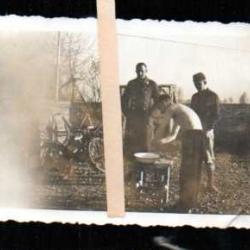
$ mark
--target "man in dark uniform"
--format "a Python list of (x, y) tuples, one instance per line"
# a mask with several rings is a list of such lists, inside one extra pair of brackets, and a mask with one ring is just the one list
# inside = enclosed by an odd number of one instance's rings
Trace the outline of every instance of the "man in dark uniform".
[(156, 102), (159, 96), (159, 92), (157, 84), (152, 80), (147, 77), (147, 67), (145, 63), (138, 63), (136, 66), (136, 71), (137, 77), (134, 79), (128, 82), (127, 86), (123, 95), (122, 96), (122, 110), (124, 115), (126, 119), (125, 138), (125, 152), (128, 157), (132, 157), (135, 152), (144, 152), (148, 150), (149, 116), (149, 112), (154, 103)]
[(192, 76), (193, 78), (194, 84), (198, 92), (192, 96), (191, 107), (198, 115), (201, 120), (203, 128), (204, 134), (204, 143), (205, 157), (205, 161), (208, 177), (208, 189), (211, 191), (218, 191), (214, 183), (215, 160), (214, 151), (214, 130), (215, 124), (219, 114), (219, 99), (216, 93), (212, 91), (207, 87), (207, 83), (205, 75), (200, 72)]

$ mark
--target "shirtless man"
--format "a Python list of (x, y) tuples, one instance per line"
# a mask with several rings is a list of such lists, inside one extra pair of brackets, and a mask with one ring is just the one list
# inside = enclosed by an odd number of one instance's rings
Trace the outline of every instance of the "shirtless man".
[(201, 175), (201, 169), (203, 157), (203, 138), (202, 127), (201, 122), (197, 114), (191, 109), (185, 105), (172, 103), (171, 99), (169, 95), (161, 95), (158, 102), (153, 106), (151, 113), (151, 118), (156, 126), (162, 123), (162, 122), (167, 123), (173, 122), (172, 128), (170, 132), (167, 136), (159, 140), (157, 144), (164, 144), (169, 143), (176, 139), (181, 128), (182, 132), (182, 161), (180, 171), (180, 208), (185, 210), (191, 208), (195, 206), (197, 202), (197, 197), (199, 190), (200, 181)]

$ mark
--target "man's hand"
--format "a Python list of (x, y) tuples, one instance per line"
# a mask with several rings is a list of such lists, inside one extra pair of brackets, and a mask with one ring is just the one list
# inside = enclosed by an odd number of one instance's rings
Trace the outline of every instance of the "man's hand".
[(161, 145), (163, 145), (169, 143), (169, 138), (164, 138), (160, 140), (159, 143)]
[(206, 130), (205, 133), (206, 137), (209, 138), (213, 137), (213, 129), (209, 129), (211, 130)]
[(158, 148), (165, 144), (169, 142), (168, 138), (164, 138), (160, 140), (158, 139), (154, 139), (151, 144), (153, 148)]
[(168, 136), (160, 140), (160, 145), (163, 145), (171, 142), (175, 140), (176, 139), (176, 135), (171, 135), (169, 136)]

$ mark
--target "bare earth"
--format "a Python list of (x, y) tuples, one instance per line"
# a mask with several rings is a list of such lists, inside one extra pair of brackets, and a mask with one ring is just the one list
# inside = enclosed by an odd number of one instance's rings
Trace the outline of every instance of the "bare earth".
[(34, 201), (34, 205), (40, 207), (54, 209), (88, 210), (106, 210), (105, 178), (105, 174), (96, 169), (90, 164), (87, 163), (83, 165), (74, 164), (72, 167), (73, 169), (73, 173), (68, 179), (64, 179), (62, 175), (60, 175), (58, 171), (49, 171), (44, 174), (44, 179), (39, 183), (41, 184), (36, 186), (36, 190), (39, 195)]
[[(231, 155), (227, 153), (216, 153), (216, 160), (217, 165), (216, 174), (216, 185), (219, 189), (219, 193), (211, 193), (206, 190), (206, 172), (204, 168), (203, 170), (201, 187), (201, 191), (199, 197), (199, 206), (193, 210), (193, 213), (210, 214), (250, 214), (250, 166), (247, 165), (247, 157), (241, 156)], [(180, 154), (175, 159), (175, 163), (171, 170), (170, 185), (170, 201), (166, 204), (161, 204), (161, 199), (164, 194), (159, 189), (155, 189), (146, 190), (140, 194), (133, 184), (133, 178), (130, 177), (130, 179), (126, 188), (126, 200), (127, 210), (132, 211), (155, 212), (175, 212), (173, 209), (173, 205), (178, 201), (179, 195), (179, 180)], [(131, 173), (128, 174), (131, 170), (127, 169), (127, 175), (131, 177)]]
[[(87, 163), (83, 165), (73, 164), (73, 174), (69, 179), (65, 180), (59, 170), (51, 169), (21, 169), (20, 171), (10, 172), (6, 179), (11, 180), (13, 184), (7, 186), (2, 182), (2, 186), (7, 189), (2, 193), (0, 205), (37, 208), (58, 209), (97, 210), (106, 210), (105, 175)], [(250, 182), (250, 167), (247, 163), (247, 157), (234, 155), (220, 152), (216, 154), (217, 167), (216, 172), (216, 184), (220, 193), (210, 193), (205, 189), (206, 179), (206, 173), (204, 168), (202, 182), (202, 186), (199, 198), (199, 206), (193, 210), (193, 213), (224, 214), (250, 214), (250, 196), (249, 192)], [(164, 190), (153, 186), (140, 193), (135, 186), (135, 172), (133, 168), (129, 168), (125, 165), (126, 201), (126, 211), (156, 212), (176, 212), (173, 208), (179, 197), (179, 180), (178, 180), (180, 160), (180, 154), (173, 158), (175, 163), (171, 170), (170, 185), (170, 198), (167, 204), (161, 202), (165, 194)], [(2, 173), (1, 178), (6, 177), (6, 173)]]
[[(19, 172), (15, 171), (15, 180), (12, 181), (13, 185), (6, 186), (6, 190), (1, 190), (0, 206), (28, 208), (39, 208), (65, 210), (106, 210), (105, 174), (94, 168), (91, 164), (86, 163), (83, 165), (79, 165), (75, 164), (71, 166), (73, 169), (73, 174), (67, 179), (65, 179), (60, 170), (47, 168), (47, 169), (38, 168), (30, 169), (23, 169)], [(10, 177), (13, 179), (13, 172)], [(16, 184), (16, 180), (18, 180), (18, 185)], [(4, 177), (4, 175), (0, 175), (0, 177)]]
[[(58, 171), (52, 170), (34, 171), (36, 178), (33, 178), (32, 199), (32, 206), (55, 209), (99, 210), (106, 210), (105, 175), (89, 164), (81, 165), (73, 165), (73, 174), (68, 180), (64, 180)], [(219, 191), (218, 193), (211, 193), (206, 190), (206, 172), (204, 167), (203, 172), (201, 186), (201, 191), (199, 197), (199, 206), (193, 209), (193, 213), (212, 214), (250, 214), (250, 167), (247, 163), (247, 157), (234, 155), (220, 152), (216, 154), (216, 185)], [(125, 168), (126, 211), (157, 212), (176, 212), (173, 206), (179, 199), (179, 178), (180, 156), (179, 154), (174, 157), (174, 165), (171, 170), (169, 200), (167, 204), (162, 203), (162, 199), (165, 198), (165, 190), (158, 187), (153, 187), (139, 192), (135, 185), (134, 179), (135, 175), (134, 169)]]

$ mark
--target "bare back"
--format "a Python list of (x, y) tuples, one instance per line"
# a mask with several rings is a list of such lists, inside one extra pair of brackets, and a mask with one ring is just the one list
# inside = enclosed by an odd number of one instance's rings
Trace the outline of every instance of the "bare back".
[(168, 109), (166, 112), (167, 113), (166, 115), (169, 119), (173, 119), (175, 123), (176, 123), (180, 126), (182, 130), (200, 130), (202, 129), (202, 125), (200, 120), (197, 114), (192, 109), (185, 105), (181, 104), (172, 104)]

